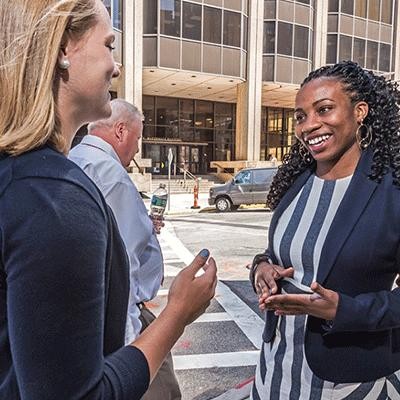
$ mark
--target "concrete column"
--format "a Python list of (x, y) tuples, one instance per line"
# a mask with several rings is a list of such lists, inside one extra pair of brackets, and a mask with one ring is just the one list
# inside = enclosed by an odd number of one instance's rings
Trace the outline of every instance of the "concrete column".
[(236, 123), (236, 129), (235, 152), (236, 160), (258, 161), (260, 156), (261, 117), (262, 95), (262, 59), (263, 37), (263, 26), (264, 4), (264, 0), (253, 0), (249, 2), (248, 43), (252, 44), (248, 46), (247, 63), (247, 81), (238, 85), (237, 90)]
[[(123, 75), (124, 73), (123, 95), (126, 100), (134, 104), (140, 109), (142, 108), (142, 80), (143, 58), (143, 0), (124, 0), (123, 25), (124, 32), (123, 35)], [(139, 152), (135, 159), (141, 159), (141, 142), (139, 148)]]
[(326, 64), (327, 37), (328, 15), (328, 1), (318, 1), (314, 2), (315, 6), (314, 21), (314, 47), (313, 52), (314, 56), (313, 63), (313, 69), (316, 69)]

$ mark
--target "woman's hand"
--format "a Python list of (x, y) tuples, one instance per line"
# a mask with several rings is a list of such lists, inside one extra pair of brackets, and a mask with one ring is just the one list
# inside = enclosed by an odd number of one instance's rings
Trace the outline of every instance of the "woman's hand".
[[(186, 325), (192, 322), (199, 317), (203, 313), (210, 303), (210, 301), (214, 296), (217, 283), (217, 278), (216, 274), (217, 270), (215, 261), (212, 257), (208, 259), (209, 255), (208, 250), (202, 250), (188, 267), (184, 268), (175, 278), (169, 290), (168, 303), (167, 308), (176, 310)], [(197, 272), (201, 269), (205, 271), (202, 275), (196, 276)]]
[(284, 277), (293, 277), (294, 271), (292, 267), (286, 269), (278, 265), (266, 263), (268, 262), (263, 261), (258, 264), (254, 277), (255, 277), (255, 287), (260, 300), (260, 309), (265, 300), (270, 296), (277, 293), (278, 287), (276, 281)]
[(312, 282), (311, 289), (314, 293), (312, 294), (283, 294), (270, 296), (264, 300), (264, 307), (268, 310), (274, 310), (276, 315), (297, 315), (304, 314), (311, 315), (315, 317), (327, 320), (333, 320), (336, 315), (338, 305), (339, 297), (338, 293), (334, 291), (325, 288), (316, 282)]
[[(150, 372), (150, 378), (153, 379), (159, 367), (188, 324), (192, 322), (204, 312), (214, 295), (217, 282), (216, 269), (216, 265), (213, 258), (209, 258), (209, 254), (208, 250), (202, 250), (195, 258), (191, 264), (179, 272), (170, 287), (168, 297), (168, 303), (161, 313), (140, 335), (132, 344), (134, 346), (140, 349), (145, 356), (147, 360)], [(205, 271), (202, 275), (196, 276), (196, 275), (202, 267)]]

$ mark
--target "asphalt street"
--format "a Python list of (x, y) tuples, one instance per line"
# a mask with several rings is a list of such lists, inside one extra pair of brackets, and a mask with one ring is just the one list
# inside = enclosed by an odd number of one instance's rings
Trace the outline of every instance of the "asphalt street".
[(183, 400), (208, 400), (213, 399), (237, 385), (247, 381), (253, 376), (257, 360), (263, 325), (262, 318), (258, 310), (256, 297), (248, 281), (248, 271), (245, 267), (252, 259), (255, 254), (263, 251), (267, 244), (267, 235), (271, 214), (264, 209), (247, 209), (229, 213), (201, 213), (182, 216), (167, 216), (164, 231), (160, 236), (160, 243), (163, 251), (166, 277), (163, 288), (157, 297), (149, 305), (157, 315), (165, 304), (170, 283), (179, 270), (189, 263), (194, 255), (203, 248), (208, 248), (217, 262), (219, 282), (216, 295), (206, 313), (199, 320), (187, 327), (183, 336), (173, 349), (175, 367), (183, 394)]

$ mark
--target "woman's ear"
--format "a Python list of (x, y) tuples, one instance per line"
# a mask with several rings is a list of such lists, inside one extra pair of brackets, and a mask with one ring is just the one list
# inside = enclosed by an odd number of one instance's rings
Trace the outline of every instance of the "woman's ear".
[(355, 116), (357, 120), (357, 122), (361, 124), (363, 120), (367, 117), (369, 110), (368, 102), (367, 104), (365, 101), (361, 101), (357, 103), (354, 108), (355, 112)]
[(67, 70), (70, 66), (71, 65), (69, 60), (66, 54), (66, 50), (64, 48), (60, 48), (58, 55), (57, 63), (58, 67), (62, 70)]

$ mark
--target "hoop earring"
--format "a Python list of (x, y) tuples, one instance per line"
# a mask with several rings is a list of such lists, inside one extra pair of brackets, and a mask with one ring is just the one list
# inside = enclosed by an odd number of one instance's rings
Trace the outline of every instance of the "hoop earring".
[(311, 163), (313, 159), (309, 151), (304, 147), (302, 143), (299, 143), (299, 154), (302, 159), (305, 163), (309, 164)]
[(361, 122), (360, 126), (357, 128), (356, 133), (356, 138), (358, 145), (361, 150), (365, 150), (371, 144), (372, 138), (372, 132), (371, 127)]

